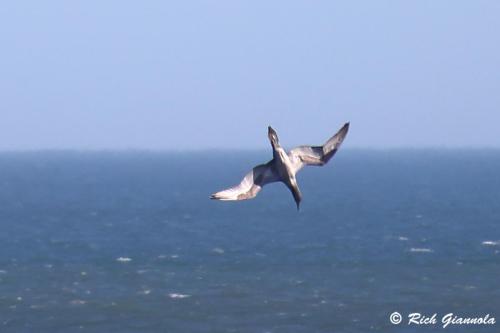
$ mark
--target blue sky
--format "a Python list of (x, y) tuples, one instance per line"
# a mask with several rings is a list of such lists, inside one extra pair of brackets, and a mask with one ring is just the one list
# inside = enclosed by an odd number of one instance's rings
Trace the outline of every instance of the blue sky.
[(267, 148), (267, 124), (275, 127), (285, 145), (320, 143), (347, 121), (352, 125), (346, 145), (353, 147), (500, 147), (500, 1), (231, 1), (88, 1), (8, 1), (0, 9), (0, 150), (69, 148), (82, 149), (154, 149)]

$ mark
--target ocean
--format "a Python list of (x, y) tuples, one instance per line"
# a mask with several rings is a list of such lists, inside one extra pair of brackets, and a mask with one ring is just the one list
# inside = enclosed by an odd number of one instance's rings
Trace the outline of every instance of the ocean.
[[(323, 332), (500, 332), (500, 154), (498, 150), (423, 149), (409, 150), (359, 150), (342, 148), (327, 166), (305, 168), (297, 175), (304, 198), (299, 212), (288, 189), (279, 183), (266, 186), (255, 199), (241, 202), (209, 201), (209, 194), (237, 183), (250, 168), (271, 158), (269, 151), (153, 152), (132, 151), (84, 152), (60, 151), (0, 153), (0, 332), (249, 332), (270, 333)], [(444, 329), (440, 318), (449, 313), (461, 317), (495, 317), (496, 324), (451, 324)], [(417, 324), (408, 322), (411, 313), (437, 317), (437, 323)], [(400, 324), (390, 323), (395, 311), (403, 316)]]

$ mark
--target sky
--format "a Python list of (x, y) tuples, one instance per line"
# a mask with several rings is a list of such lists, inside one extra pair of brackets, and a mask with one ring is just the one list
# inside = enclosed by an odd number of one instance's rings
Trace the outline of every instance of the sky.
[(500, 147), (500, 2), (495, 0), (331, 1), (202, 1), (21, 1), (6, 1), (0, 8), (0, 150), (67, 149), (149, 149), (157, 150), (244, 149), (268, 148), (267, 125), (273, 125), (285, 146), (322, 143), (348, 120), (352, 125), (344, 146), (380, 148), (411, 147)]

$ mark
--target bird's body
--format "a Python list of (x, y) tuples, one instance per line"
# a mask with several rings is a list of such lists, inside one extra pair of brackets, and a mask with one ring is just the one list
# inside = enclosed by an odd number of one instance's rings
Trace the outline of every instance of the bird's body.
[(218, 200), (242, 200), (254, 198), (264, 185), (274, 182), (281, 181), (290, 189), (296, 203), (298, 210), (302, 196), (296, 178), (296, 174), (303, 166), (308, 165), (322, 166), (327, 163), (336, 152), (347, 134), (349, 127), (349, 123), (346, 123), (341, 129), (322, 146), (300, 146), (293, 149), (288, 153), (280, 146), (277, 134), (271, 127), (268, 127), (268, 136), (273, 149), (273, 159), (265, 164), (259, 165), (253, 168), (243, 179), (238, 185), (222, 191), (212, 194), (210, 198)]

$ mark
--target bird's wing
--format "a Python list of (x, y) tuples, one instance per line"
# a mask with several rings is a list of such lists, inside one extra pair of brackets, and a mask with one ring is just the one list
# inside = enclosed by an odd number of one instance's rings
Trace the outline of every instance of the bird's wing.
[(341, 145), (348, 132), (349, 127), (349, 123), (345, 123), (343, 127), (322, 146), (300, 146), (293, 149), (288, 154), (295, 172), (298, 172), (303, 166), (308, 165), (321, 166), (327, 163), (334, 155)]
[(210, 196), (211, 199), (220, 200), (242, 200), (254, 198), (264, 185), (281, 180), (273, 168), (273, 161), (271, 161), (266, 164), (259, 165), (255, 167), (248, 173), (246, 175), (238, 185), (219, 192), (215, 193)]

